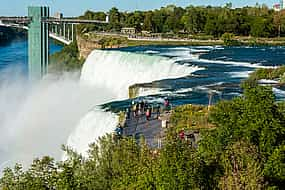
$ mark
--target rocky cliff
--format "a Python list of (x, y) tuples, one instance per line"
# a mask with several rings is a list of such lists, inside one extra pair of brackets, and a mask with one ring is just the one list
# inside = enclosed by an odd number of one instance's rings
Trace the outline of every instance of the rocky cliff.
[(86, 59), (89, 54), (95, 49), (106, 49), (123, 47), (127, 39), (119, 36), (113, 36), (101, 35), (89, 33), (88, 33), (81, 36), (77, 36), (77, 43), (80, 55), (80, 57)]

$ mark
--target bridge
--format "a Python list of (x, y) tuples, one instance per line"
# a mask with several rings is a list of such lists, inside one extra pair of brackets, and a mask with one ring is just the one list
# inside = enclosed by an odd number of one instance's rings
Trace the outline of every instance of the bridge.
[(28, 8), (28, 16), (22, 17), (0, 17), (0, 26), (5, 27), (10, 27), (19, 28), (23, 29), (28, 30), (28, 47), (29, 71), (29, 75), (32, 80), (38, 80), (42, 78), (48, 72), (49, 58), (49, 37), (59, 41), (67, 45), (71, 44), (75, 39), (75, 24), (108, 24), (108, 17), (106, 17), (106, 21), (94, 20), (83, 20), (72, 18), (63, 18), (62, 16), (56, 17), (50, 17), (49, 7), (41, 6), (32, 6)]

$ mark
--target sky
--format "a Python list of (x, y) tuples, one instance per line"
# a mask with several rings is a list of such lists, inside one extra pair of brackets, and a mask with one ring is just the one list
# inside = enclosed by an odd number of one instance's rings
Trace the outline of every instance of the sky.
[(240, 7), (249, 5), (254, 6), (257, 2), (260, 4), (266, 4), (271, 7), (280, 0), (0, 0), (0, 16), (23, 16), (27, 15), (27, 7), (32, 5), (37, 6), (45, 5), (50, 7), (51, 12), (52, 16), (55, 12), (62, 12), (66, 16), (78, 16), (83, 14), (86, 10), (101, 11), (106, 11), (115, 6), (121, 11), (144, 10), (156, 9), (169, 4), (173, 4), (184, 7), (190, 5), (204, 5), (223, 6), (228, 2), (232, 2), (234, 7)]

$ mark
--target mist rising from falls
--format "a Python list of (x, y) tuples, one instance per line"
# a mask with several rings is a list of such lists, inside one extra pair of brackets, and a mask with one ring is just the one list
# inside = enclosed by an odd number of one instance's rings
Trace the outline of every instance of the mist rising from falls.
[[(18, 78), (17, 82), (5, 82), (0, 85), (0, 132), (1, 136), (0, 141), (0, 170), (7, 166), (12, 166), (17, 162), (22, 163), (27, 166), (33, 158), (49, 155), (57, 159), (61, 159), (62, 152), (59, 147), (66, 142), (67, 139), (79, 121), (93, 106), (102, 102), (102, 100), (111, 99), (108, 95), (109, 93), (100, 88), (93, 89), (80, 84), (77, 77), (70, 73), (56, 79), (50, 76), (36, 84), (28, 85), (26, 81), (22, 81), (22, 78)], [(9, 74), (5, 77), (9, 78)], [(96, 93), (100, 90), (100, 94)]]
[[(129, 86), (136, 83), (150, 82), (156, 80), (186, 76), (198, 69), (197, 67), (186, 66), (177, 64), (172, 60), (156, 56), (152, 56), (114, 51), (102, 51), (96, 50), (91, 53), (83, 67), (80, 80), (72, 73), (67, 73), (59, 77), (48, 76), (43, 80), (35, 84), (29, 85), (21, 77), (17, 76), (17, 80), (1, 82), (0, 87), (0, 171), (4, 167), (11, 166), (17, 162), (27, 165), (31, 162), (33, 158), (49, 155), (57, 159), (61, 159), (62, 153), (60, 146), (66, 143), (77, 151), (84, 154), (88, 148), (88, 144), (95, 141), (98, 137), (112, 131), (117, 123), (117, 115), (102, 110), (97, 106), (110, 101), (127, 98)], [(1, 73), (1, 78), (8, 78), (12, 75), (9, 71), (4, 74)]]

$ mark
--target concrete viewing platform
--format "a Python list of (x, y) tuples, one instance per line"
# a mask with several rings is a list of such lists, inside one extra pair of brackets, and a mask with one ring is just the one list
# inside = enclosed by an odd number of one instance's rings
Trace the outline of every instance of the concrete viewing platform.
[(163, 112), (162, 114), (158, 115), (157, 113), (153, 113), (149, 119), (150, 120), (147, 120), (145, 114), (142, 114), (135, 116), (133, 112), (131, 112), (129, 118), (126, 118), (124, 128), (123, 126), (122, 135), (125, 136), (130, 136), (134, 137), (138, 142), (141, 137), (143, 137), (146, 141), (146, 142), (150, 147), (155, 148), (161, 148), (162, 144), (162, 139), (164, 138), (165, 134), (166, 126), (169, 120), (170, 114), (169, 112)]
[[(152, 148), (156, 148), (160, 149), (163, 145), (165, 139), (166, 133), (167, 128), (170, 127), (170, 117), (173, 111), (170, 106), (162, 107), (162, 110), (160, 106), (148, 105), (145, 107), (137, 103), (132, 106), (134, 110), (127, 109), (127, 112), (123, 113), (120, 118), (119, 124), (115, 131), (116, 135), (127, 137), (133, 137), (139, 144), (140, 139), (144, 138), (147, 145)], [(188, 143), (191, 147), (198, 148), (198, 142), (200, 139), (199, 130), (189, 129), (185, 129), (183, 128), (177, 133), (177, 137), (182, 140)]]

